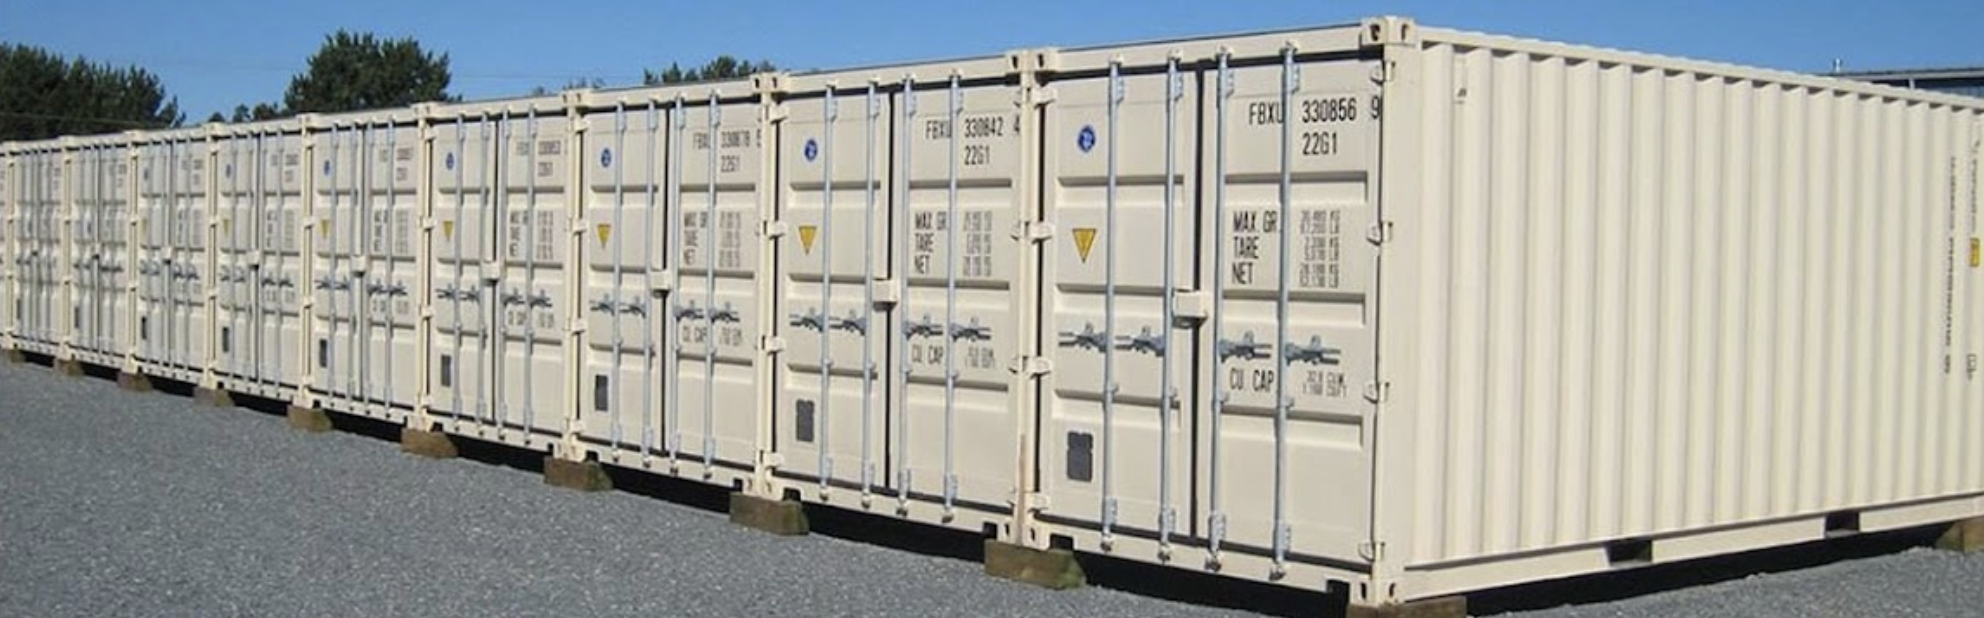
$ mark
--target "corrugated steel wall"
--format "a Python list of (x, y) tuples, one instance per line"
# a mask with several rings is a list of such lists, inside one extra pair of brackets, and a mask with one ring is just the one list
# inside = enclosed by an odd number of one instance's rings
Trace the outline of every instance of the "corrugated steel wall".
[(1805, 85), (1443, 43), (1424, 45), (1421, 157), (1424, 198), (1416, 210), (1392, 212), (1418, 270), (1386, 272), (1419, 298), (1389, 328), (1417, 330), (1413, 359), (1395, 359), (1394, 391), (1413, 391), (1417, 454), (1410, 563), (1428, 563), (1831, 511), (1984, 490), (1984, 390), (1973, 364), (1984, 343), (1978, 319), (1984, 276), (1970, 261), (1968, 242), (1976, 235), (1978, 110)]

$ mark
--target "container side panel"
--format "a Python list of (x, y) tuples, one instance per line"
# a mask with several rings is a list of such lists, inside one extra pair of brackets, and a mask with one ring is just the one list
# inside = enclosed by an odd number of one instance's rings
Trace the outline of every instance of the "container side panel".
[(1977, 281), (1970, 246), (1976, 230), (1978, 113), (1943, 103), (1536, 52), (1435, 43), (1420, 49), (1423, 133), (1418, 210), (1398, 215), (1408, 234), (1419, 307), (1406, 308), (1420, 345), (1402, 366), (1419, 415), (1411, 564), (1426, 565), (1824, 514), (1978, 493), (1980, 474), (1967, 468), (1978, 446)]

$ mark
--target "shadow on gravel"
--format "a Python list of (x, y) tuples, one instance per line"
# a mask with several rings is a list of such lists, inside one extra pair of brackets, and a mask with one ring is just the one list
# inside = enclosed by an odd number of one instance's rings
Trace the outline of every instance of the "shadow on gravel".
[(334, 429), (339, 432), (353, 434), (393, 443), (399, 443), (402, 425), (367, 417), (333, 412), (327, 414)]
[[(1247, 611), (1278, 616), (1343, 617), (1348, 590), (1335, 586), (1327, 593), (1222, 577), (1198, 572), (1085, 553), (1078, 556), (1090, 584), (1140, 595), (1186, 603)], [(1198, 555), (1181, 547), (1183, 559), (1198, 560)]]
[(149, 380), (154, 391), (180, 397), (193, 397), (196, 389), (194, 384), (156, 376), (151, 376)]
[(236, 407), (268, 415), (281, 417), (287, 414), (288, 403), (267, 398), (243, 393), (235, 392), (229, 394)]
[[(811, 532), (836, 538), (909, 552), (983, 563), (985, 536), (964, 531), (913, 523), (892, 517), (808, 504), (805, 510)], [(886, 500), (891, 505), (895, 499), (877, 496), (876, 500)], [(889, 506), (877, 508), (893, 509)]]
[[(509, 468), (540, 475), (543, 473), (543, 453), (496, 443), (457, 437), (454, 441), (460, 457), (481, 463)], [(399, 426), (393, 424), (391, 441), (397, 442)]]
[(1912, 548), (1933, 545), (1943, 528), (1942, 526), (1864, 534), (1734, 555), (1700, 559), (1524, 585), (1469, 596), (1469, 613), (1479, 616), (1617, 601), (1629, 598), (1740, 579), (1753, 575), (1814, 568), (1838, 562), (1899, 553)]
[(639, 470), (607, 465), (603, 467), (616, 490), (719, 514), (728, 514), (728, 498), (732, 490), (728, 488), (654, 474)]

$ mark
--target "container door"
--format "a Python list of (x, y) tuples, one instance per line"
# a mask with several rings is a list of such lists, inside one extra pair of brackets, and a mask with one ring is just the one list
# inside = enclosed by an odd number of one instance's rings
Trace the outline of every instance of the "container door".
[(356, 317), (358, 360), (361, 366), (357, 396), (372, 405), (410, 409), (418, 392), (419, 376), (414, 372), (418, 349), (415, 331), (418, 315), (412, 292), (419, 287), (419, 274), (414, 247), (419, 185), (415, 174), (420, 139), (417, 127), (375, 126), (367, 132), (364, 178), (365, 190), (360, 192), (356, 264), (361, 282), (355, 285), (361, 299)]
[(621, 452), (652, 456), (662, 450), (662, 405), (667, 399), (665, 368), (674, 351), (662, 325), (665, 317), (659, 293), (673, 283), (660, 267), (669, 250), (661, 216), (668, 200), (664, 154), (668, 149), (670, 109), (651, 102), (588, 115), (590, 130), (585, 136), (586, 216), (591, 228), (582, 238), (583, 261), (587, 264), (585, 293), (586, 341), (579, 434), (583, 440)]
[(860, 488), (864, 494), (887, 482), (884, 467), (890, 409), (888, 362), (889, 322), (877, 303), (889, 296), (890, 232), (896, 219), (891, 208), (890, 141), (892, 134), (891, 94), (869, 87), (785, 102), (788, 114), (779, 136), (780, 207), (788, 228), (780, 249), (782, 336), (787, 343), (777, 387), (777, 450), (787, 455), (783, 471), (814, 479), (823, 493), (830, 484)]
[(359, 188), (363, 177), (364, 127), (337, 127), (316, 135), (315, 150), (319, 176), (316, 183), (314, 211), (315, 245), (313, 268), (314, 316), (312, 360), (316, 371), (314, 389), (345, 405), (338, 408), (347, 411), (350, 400), (358, 393), (359, 368), (358, 329), (353, 317), (359, 313), (363, 283), (356, 277), (360, 255), (358, 240)]
[(133, 204), (129, 183), (131, 168), (128, 148), (115, 147), (106, 150), (103, 164), (108, 171), (103, 202), (93, 237), (98, 239), (99, 245), (94, 256), (100, 275), (98, 282), (100, 296), (97, 319), (104, 341), (99, 350), (107, 354), (120, 356), (129, 352), (136, 341), (129, 318), (134, 310), (135, 301), (127, 291), (130, 276), (128, 260), (132, 246), (129, 225)]
[(0, 153), (0, 273), (4, 273), (4, 277), (0, 277), (0, 336), (10, 337), (16, 333), (15, 312), (14, 278), (19, 269), (18, 255), (15, 249), (17, 202), (14, 192), (16, 185), (13, 181), (15, 157)]
[(34, 259), (34, 273), (33, 329), (37, 340), (51, 346), (59, 341), (56, 326), (60, 271), (66, 264), (61, 258), (61, 236), (63, 232), (60, 225), (64, 179), (60, 154), (55, 152), (42, 152), (35, 155), (39, 182), (35, 212), (35, 246), (31, 253)]
[(251, 309), (255, 334), (256, 376), (273, 386), (292, 386), (300, 384), (306, 358), (304, 342), (306, 325), (301, 311), (302, 287), (311, 280), (304, 271), (302, 225), (305, 212), (302, 159), (304, 138), (293, 134), (271, 134), (260, 137), (258, 163), (260, 178), (255, 190), (259, 200), (254, 217), (257, 233), (254, 242), (257, 263), (251, 275), (255, 292)]
[(1023, 198), (1016, 186), (1022, 158), (1015, 90), (1008, 86), (967, 87), (955, 80), (939, 85), (918, 84), (899, 95), (901, 178), (897, 215), (907, 228), (893, 239), (900, 299), (893, 319), (902, 320), (894, 342), (897, 416), (891, 429), (895, 487), (903, 496), (941, 503), (946, 510), (963, 503), (994, 512), (1008, 510), (1016, 452), (1008, 363), (1018, 352), (1017, 315), (1026, 310), (1013, 287), (1024, 246), (1011, 235), (1023, 218)]
[(103, 202), (104, 181), (101, 149), (94, 146), (85, 146), (70, 153), (74, 187), (71, 193), (72, 211), (66, 222), (65, 234), (73, 240), (65, 264), (73, 281), (70, 309), (64, 319), (69, 322), (72, 344), (82, 352), (102, 349), (101, 333), (97, 325), (97, 300), (100, 296), (98, 265), (92, 256), (100, 250), (94, 234)]
[(497, 348), (492, 354), (496, 415), (505, 426), (562, 436), (570, 413), (563, 399), (570, 375), (562, 347), (571, 314), (565, 300), (565, 284), (572, 274), (563, 267), (569, 240), (568, 185), (573, 179), (565, 151), (571, 123), (563, 117), (540, 117), (530, 112), (505, 116), (496, 126), (501, 157), (500, 178), (496, 202), (501, 229), (498, 244), (502, 265), (497, 296), (498, 317), (493, 326)]
[(1057, 101), (1049, 107), (1045, 127), (1046, 153), (1050, 167), (1047, 212), (1058, 235), (1047, 256), (1049, 272), (1044, 325), (1056, 338), (1042, 436), (1042, 486), (1053, 506), (1047, 515), (1098, 527), (1105, 538), (1128, 532), (1168, 540), (1189, 527), (1192, 452), (1189, 389), (1195, 359), (1191, 330), (1181, 327), (1172, 298), (1201, 287), (1192, 249), (1198, 235), (1191, 180), (1198, 145), (1195, 120), (1197, 78), (1173, 66), (1130, 73), (1118, 66), (1108, 76), (1056, 83)]
[(207, 235), (209, 146), (205, 141), (188, 141), (180, 143), (175, 168), (176, 183), (179, 188), (173, 208), (174, 282), (172, 293), (172, 340), (173, 363), (188, 371), (200, 371), (210, 359), (208, 352), (209, 322), (206, 318), (206, 292), (214, 280), (208, 255), (209, 245)]
[(1201, 269), (1210, 276), (1210, 318), (1200, 334), (1201, 462), (1198, 512), (1206, 519), (1204, 533), (1215, 548), (1264, 553), (1285, 561), (1295, 542), (1312, 554), (1355, 559), (1358, 545), (1368, 537), (1371, 402), (1365, 396), (1375, 368), (1375, 247), (1364, 239), (1375, 214), (1378, 154), (1376, 63), (1360, 60), (1301, 62), (1291, 52), (1276, 64), (1210, 70), (1205, 74), (1206, 180)]
[(678, 210), (668, 218), (675, 237), (668, 244), (677, 278), (670, 299), (670, 326), (676, 337), (672, 388), (664, 423), (670, 453), (711, 465), (750, 469), (756, 454), (758, 384), (756, 359), (761, 338), (757, 278), (765, 267), (756, 248), (759, 221), (759, 182), (761, 173), (759, 107), (755, 101), (721, 103), (714, 95), (705, 102), (680, 108), (673, 127), (686, 139), (672, 142), (671, 171), (675, 174)]
[(219, 188), (216, 283), (219, 287), (216, 326), (219, 330), (216, 371), (251, 380), (258, 375), (257, 348), (254, 344), (258, 321), (255, 313), (256, 265), (254, 239), (256, 229), (254, 219), (261, 208), (261, 194), (257, 188), (262, 167), (257, 164), (262, 137), (253, 135), (236, 135), (218, 142)]
[(495, 311), (495, 281), (482, 278), (482, 266), (494, 259), (491, 241), (497, 228), (492, 200), (495, 180), (492, 154), (495, 147), (495, 119), (462, 117), (434, 124), (433, 210), (437, 225), (429, 240), (434, 291), (434, 314), (430, 386), (433, 396), (430, 409), (436, 414), (454, 416), (485, 425), (497, 424), (488, 378), (493, 345), (488, 324)]
[(151, 143), (139, 147), (138, 245), (138, 294), (137, 298), (138, 358), (150, 363), (163, 363), (167, 361), (166, 335), (169, 327), (168, 311), (170, 307), (170, 247), (167, 241), (171, 229), (170, 224), (172, 147), (171, 143)]

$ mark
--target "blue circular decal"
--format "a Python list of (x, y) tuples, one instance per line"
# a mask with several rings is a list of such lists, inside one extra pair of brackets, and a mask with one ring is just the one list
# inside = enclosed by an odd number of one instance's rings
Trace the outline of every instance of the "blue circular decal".
[(1096, 133), (1092, 126), (1084, 125), (1079, 131), (1076, 137), (1076, 144), (1081, 151), (1085, 153), (1090, 152), (1096, 144)]
[(233, 172), (233, 168), (232, 164), (227, 164), (229, 165), (224, 166), (224, 176), (228, 178), (232, 178)]
[(322, 171), (325, 176), (329, 176), (332, 169), (332, 165), (330, 161), (325, 161), (322, 166)]
[(455, 166), (455, 154), (451, 152), (445, 156), (445, 165), (447, 170), (453, 170)]
[(610, 148), (602, 148), (600, 156), (600, 163), (602, 167), (611, 167), (613, 156)]
[(805, 159), (810, 162), (815, 160), (819, 153), (818, 145), (816, 140), (809, 138), (804, 144), (802, 152)]

